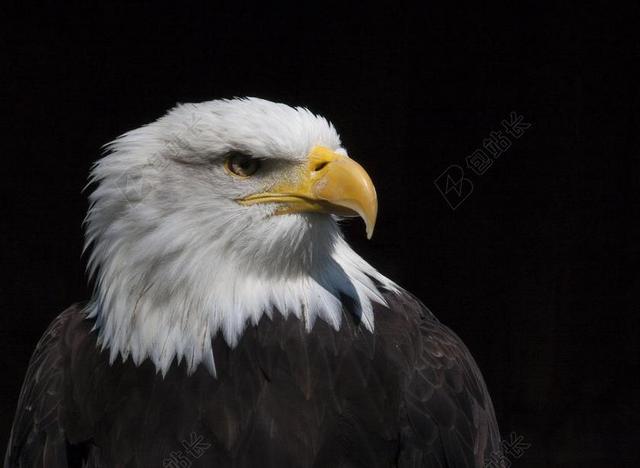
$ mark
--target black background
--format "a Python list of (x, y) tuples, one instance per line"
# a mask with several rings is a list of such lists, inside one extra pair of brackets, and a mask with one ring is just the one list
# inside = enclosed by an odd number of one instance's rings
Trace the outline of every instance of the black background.
[[(413, 292), (462, 337), (478, 361), (492, 395), (503, 437), (513, 432), (531, 445), (513, 466), (636, 466), (640, 458), (639, 402), (639, 309), (638, 186), (640, 74), (639, 8), (626, 5), (514, 5), (499, 7), (447, 5), (352, 7), (316, 2), (312, 5), (257, 5), (238, 2), (201, 7), (184, 5), (171, 10), (144, 3), (96, 8), (55, 6), (8, 12), (3, 6), (2, 48), (2, 269), (0, 321), (0, 444), (5, 443), (30, 354), (49, 321), (69, 304), (89, 297), (85, 281), (81, 223), (88, 203), (81, 190), (101, 146), (123, 132), (155, 119), (176, 103), (250, 95), (307, 107), (334, 121), (350, 154), (366, 167), (376, 184), (381, 202), (375, 237), (367, 242), (359, 221), (346, 226), (347, 236), (359, 252), (381, 271)], [(474, 191), (454, 212), (435, 188), (434, 181), (449, 165), (463, 162), (513, 110), (532, 126), (481, 177), (467, 170)]]

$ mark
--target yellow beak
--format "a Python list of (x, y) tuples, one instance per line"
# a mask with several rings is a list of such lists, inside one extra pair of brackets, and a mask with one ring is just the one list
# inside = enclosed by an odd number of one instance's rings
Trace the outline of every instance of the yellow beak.
[(307, 212), (319, 212), (335, 214), (343, 216), (359, 216), (365, 221), (367, 237), (370, 239), (373, 233), (377, 214), (377, 197), (374, 185), (366, 171), (355, 161), (346, 156), (338, 154), (325, 147), (315, 147), (309, 155), (307, 164), (297, 168), (286, 181), (271, 187), (269, 191), (252, 195), (239, 200), (240, 204), (249, 205), (263, 203), (276, 203), (280, 205), (274, 214), (281, 214)]

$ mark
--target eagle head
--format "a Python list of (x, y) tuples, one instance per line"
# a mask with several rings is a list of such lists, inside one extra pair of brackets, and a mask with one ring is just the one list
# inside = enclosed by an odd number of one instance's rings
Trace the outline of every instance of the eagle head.
[(349, 297), (366, 329), (373, 330), (372, 300), (385, 304), (378, 287), (396, 287), (350, 249), (336, 224), (339, 217), (360, 216), (364, 221), (368, 238), (373, 233), (377, 212), (377, 199), (374, 185), (365, 170), (347, 154), (334, 127), (325, 119), (304, 109), (252, 98), (179, 105), (154, 122), (123, 135), (107, 146), (107, 154), (94, 165), (89, 181), (95, 186), (86, 220), (86, 248), (91, 250), (88, 266), (96, 288), (87, 309), (89, 317), (95, 318), (100, 342), (110, 350), (111, 359), (131, 357), (137, 364), (149, 357), (159, 371), (166, 373), (173, 360), (185, 360), (190, 373), (202, 362), (215, 375), (211, 341), (219, 334), (233, 347), (248, 324), (257, 324), (263, 315), (297, 315), (310, 331), (318, 317), (338, 329), (342, 320), (342, 298)]

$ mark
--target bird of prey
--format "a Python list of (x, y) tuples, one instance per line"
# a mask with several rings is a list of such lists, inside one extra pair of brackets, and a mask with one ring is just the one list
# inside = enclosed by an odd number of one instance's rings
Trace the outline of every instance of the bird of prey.
[(90, 301), (70, 306), (55, 319), (36, 346), (23, 384), (5, 458), (5, 467), (479, 467), (500, 451), (500, 437), (490, 397), (477, 366), (463, 342), (412, 295), (387, 278), (352, 250), (340, 232), (339, 220), (354, 215), (363, 219), (370, 238), (377, 216), (377, 194), (367, 171), (347, 154), (332, 123), (306, 109), (249, 97), (178, 105), (158, 120), (116, 138), (92, 168), (90, 206), (85, 222), (88, 271), (95, 287)]

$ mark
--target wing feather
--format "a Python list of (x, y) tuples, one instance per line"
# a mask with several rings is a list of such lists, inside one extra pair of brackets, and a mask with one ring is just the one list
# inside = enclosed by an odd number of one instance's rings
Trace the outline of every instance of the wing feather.
[(72, 307), (61, 314), (54, 320), (39, 341), (30, 361), (20, 395), (5, 458), (5, 467), (54, 467), (67, 466), (66, 445), (65, 437), (60, 418), (63, 387), (63, 354), (61, 348), (62, 337), (69, 317), (76, 309)]
[(482, 376), (470, 352), (456, 334), (437, 320), (427, 308), (411, 295), (405, 293), (395, 300), (390, 300), (392, 311), (397, 312), (403, 311), (410, 319), (415, 316), (416, 337), (412, 344), (415, 348), (415, 361), (407, 373), (404, 407), (406, 424), (401, 431), (403, 449), (400, 454), (399, 467), (484, 467), (487, 459), (500, 453), (500, 437), (492, 403)]

